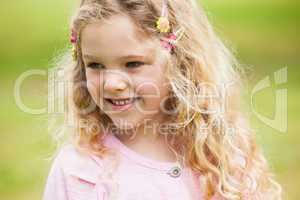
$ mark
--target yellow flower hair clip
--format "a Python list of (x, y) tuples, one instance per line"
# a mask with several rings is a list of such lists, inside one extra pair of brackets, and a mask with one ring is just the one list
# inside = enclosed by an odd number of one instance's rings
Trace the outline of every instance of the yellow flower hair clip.
[(170, 31), (170, 26), (168, 18), (162, 16), (157, 20), (156, 24), (156, 28), (162, 33), (166, 33)]
[(161, 15), (156, 22), (156, 28), (162, 33), (168, 33), (170, 30), (170, 23), (168, 17), (167, 4), (167, 0), (163, 0), (163, 4), (162, 11)]

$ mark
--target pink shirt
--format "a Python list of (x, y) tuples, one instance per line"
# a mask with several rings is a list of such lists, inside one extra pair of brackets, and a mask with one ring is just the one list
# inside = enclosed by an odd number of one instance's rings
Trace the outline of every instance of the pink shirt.
[(112, 175), (109, 174), (111, 167), (105, 167), (105, 161), (94, 155), (84, 155), (77, 152), (73, 146), (69, 145), (64, 147), (55, 158), (48, 177), (44, 192), (43, 200), (111, 200), (109, 199), (122, 200), (197, 200), (201, 199), (200, 185), (196, 175), (191, 169), (186, 167), (180, 170), (178, 174), (176, 171), (177, 163), (156, 161), (142, 156), (121, 143), (118, 138), (108, 133), (104, 140), (104, 145), (115, 149), (120, 152), (120, 161), (118, 166)]

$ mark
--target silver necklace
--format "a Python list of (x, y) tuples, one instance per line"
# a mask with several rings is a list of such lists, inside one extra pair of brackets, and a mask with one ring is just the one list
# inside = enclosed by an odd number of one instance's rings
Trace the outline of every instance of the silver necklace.
[(177, 159), (176, 165), (170, 169), (167, 173), (168, 175), (174, 178), (176, 178), (180, 177), (180, 176), (182, 173), (183, 168), (183, 164), (180, 164), (183, 162), (180, 162), (180, 159)]

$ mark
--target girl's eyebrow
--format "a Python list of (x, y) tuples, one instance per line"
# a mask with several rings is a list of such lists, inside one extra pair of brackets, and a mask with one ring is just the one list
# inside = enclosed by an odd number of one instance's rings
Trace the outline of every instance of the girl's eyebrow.
[[(141, 55), (135, 55), (134, 54), (130, 55), (122, 56), (118, 58), (119, 60), (130, 59), (135, 59), (133, 58), (138, 59), (143, 59), (147, 58), (147, 56)], [(87, 54), (85, 54), (82, 56), (86, 59), (94, 60), (99, 59), (101, 58), (99, 57)]]
[[(118, 60), (135, 59), (148, 59), (152, 58), (155, 54), (155, 49), (151, 48), (148, 48), (144, 49), (143, 54), (142, 52), (134, 54), (134, 53), (132, 54), (121, 56), (116, 59)], [(83, 54), (83, 58), (91, 60), (101, 60), (100, 55), (99, 57), (95, 55), (89, 54)]]

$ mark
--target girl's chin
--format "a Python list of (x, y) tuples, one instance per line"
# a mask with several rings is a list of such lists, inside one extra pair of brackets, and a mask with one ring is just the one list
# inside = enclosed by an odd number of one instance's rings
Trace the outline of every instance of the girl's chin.
[(138, 125), (138, 123), (137, 122), (129, 121), (122, 119), (112, 119), (113, 122), (116, 127), (121, 130), (126, 130), (135, 129)]

